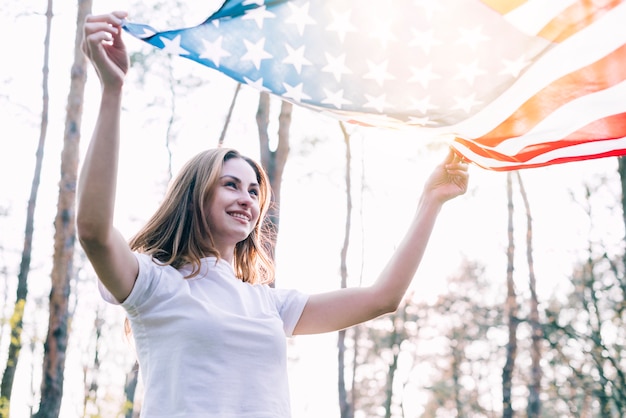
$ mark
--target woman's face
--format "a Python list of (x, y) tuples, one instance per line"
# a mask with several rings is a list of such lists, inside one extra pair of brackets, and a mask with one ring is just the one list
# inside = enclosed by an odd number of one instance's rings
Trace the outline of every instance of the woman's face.
[(216, 246), (222, 257), (231, 261), (236, 243), (246, 239), (256, 226), (259, 216), (259, 203), (260, 189), (255, 171), (249, 163), (240, 158), (232, 158), (225, 162), (219, 179), (217, 183), (211, 200), (207, 202), (205, 210), (208, 215), (208, 223)]

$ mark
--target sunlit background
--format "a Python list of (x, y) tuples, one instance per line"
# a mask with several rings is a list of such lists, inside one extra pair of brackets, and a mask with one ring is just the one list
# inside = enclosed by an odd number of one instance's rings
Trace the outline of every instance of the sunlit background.
[[(291, 129), (291, 151), (284, 176), (279, 239), (277, 251), (278, 287), (294, 287), (308, 293), (338, 288), (340, 256), (345, 220), (345, 146), (337, 120), (295, 107)], [(33, 173), (39, 131), (42, 94), (41, 89), (46, 2), (4, 0), (1, 15), (2, 63), (0, 67), (0, 114), (3, 148), (0, 154), (0, 207), (7, 215), (0, 217), (0, 264), (7, 270), (1, 278), (3, 319), (11, 312), (24, 236), (25, 215)], [(414, 211), (419, 194), (428, 173), (447, 153), (445, 143), (434, 144), (410, 134), (349, 127), (352, 139), (353, 227), (349, 257), (349, 283), (358, 286), (362, 267), (364, 283), (373, 281), (397, 245)], [(51, 39), (50, 74), (50, 112), (42, 180), (36, 210), (35, 233), (23, 348), (12, 404), (16, 417), (28, 416), (28, 408), (39, 401), (18, 394), (36, 392), (41, 380), (41, 360), (48, 318), (46, 307), (49, 289), (60, 162), (76, 22), (76, 6), (71, 2), (56, 2)], [(617, 185), (617, 163), (614, 158), (521, 171), (533, 213), (536, 272), (541, 299), (565, 285), (573, 260), (582, 254), (590, 234), (602, 234), (605, 240), (620, 243), (624, 233), (619, 214), (609, 209), (595, 216), (592, 226), (574, 198), (582, 199), (584, 183), (596, 183), (604, 175)], [(448, 203), (442, 212), (424, 260), (410, 290), (421, 300), (433, 299), (446, 287), (446, 278), (455, 272), (464, 258), (481, 261), (495, 289), (505, 287), (507, 228), (505, 174), (471, 167), (471, 187), (467, 195)], [(116, 224), (129, 238), (157, 206), (167, 182), (168, 152), (165, 135), (172, 99), (158, 73), (146, 74), (145, 85), (138, 84), (138, 74), (131, 68), (125, 92), (120, 173)], [(194, 153), (216, 145), (236, 84), (223, 75), (180, 58), (170, 59), (176, 75), (192, 75), (202, 82), (176, 99), (175, 141), (170, 144), (174, 172)], [(134, 358), (121, 333), (122, 309), (101, 303), (93, 280), (80, 282), (80, 298), (76, 301), (72, 328), (85, 330), (71, 335), (66, 366), (63, 418), (75, 418), (82, 412), (84, 355), (90, 340), (97, 309), (104, 316), (111, 333), (119, 335), (119, 344), (108, 348), (106, 375), (112, 385), (121, 387), (127, 367)], [(290, 341), (292, 406), (294, 418), (338, 416), (336, 381), (337, 365), (335, 333), (329, 335), (298, 337)], [(258, 143), (255, 116), (259, 93), (244, 85), (239, 95), (224, 144), (258, 158)], [(81, 144), (84, 151), (94, 124), (100, 85), (91, 67), (85, 97)], [(525, 213), (517, 196), (516, 221), (519, 261), (516, 266), (521, 286), (525, 286)], [(189, 25), (196, 24), (210, 14), (210, 7), (195, 10), (191, 9), (180, 18)], [(127, 7), (129, 3), (118, 0), (94, 3), (94, 14)], [(274, 98), (269, 133), (276, 136), (279, 102)], [(8, 327), (2, 324), (0, 364), (5, 365)], [(147, 47), (135, 39), (126, 37), (129, 52), (145, 51)], [(149, 23), (162, 29), (167, 17), (155, 15)], [(82, 277), (93, 278), (87, 264), (81, 261)], [(617, 202), (617, 196), (606, 196), (611, 206)], [(412, 406), (419, 412), (419, 395)]]

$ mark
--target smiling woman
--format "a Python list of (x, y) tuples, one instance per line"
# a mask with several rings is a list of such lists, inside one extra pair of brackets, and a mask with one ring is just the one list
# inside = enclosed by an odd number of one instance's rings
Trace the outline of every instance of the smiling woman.
[[(210, 256), (221, 258), (234, 265), (240, 278), (245, 282), (269, 282), (273, 276), (273, 263), (264, 250), (267, 236), (259, 219), (264, 217), (269, 207), (271, 191), (267, 177), (259, 164), (231, 149), (212, 149), (198, 154), (185, 165), (171, 185), (161, 206), (130, 242), (130, 249), (151, 255), (161, 263), (177, 268), (187, 265), (193, 266), (192, 277), (197, 274), (203, 257)], [(258, 276), (256, 268), (260, 266), (264, 275)]]
[(95, 67), (102, 85), (100, 107), (93, 135), (87, 150), (79, 180), (77, 198), (77, 228), (79, 240), (98, 277), (103, 299), (124, 308), (130, 323), (145, 387), (142, 417), (178, 416), (182, 410), (188, 418), (225, 417), (286, 418), (291, 417), (285, 337), (338, 331), (397, 310), (419, 266), (436, 220), (445, 202), (465, 193), (468, 183), (468, 167), (451, 150), (426, 181), (418, 208), (404, 238), (373, 285), (309, 295), (294, 289), (278, 289), (268, 285), (274, 278), (273, 264), (266, 252), (264, 219), (270, 205), (271, 191), (268, 178), (259, 164), (231, 149), (213, 149), (199, 153), (185, 165), (170, 186), (163, 202), (141, 230), (128, 244), (113, 224), (120, 141), (120, 122), (122, 90), (129, 64), (121, 28), (126, 12), (105, 14), (86, 18), (83, 49)]

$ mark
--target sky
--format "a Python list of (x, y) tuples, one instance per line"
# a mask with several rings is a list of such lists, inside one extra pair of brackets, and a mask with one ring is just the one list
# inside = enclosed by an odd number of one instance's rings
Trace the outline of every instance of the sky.
[[(345, 219), (344, 146), (337, 120), (295, 106), (291, 131), (291, 153), (284, 176), (281, 210), (281, 227), (277, 251), (278, 287), (294, 287), (308, 293), (338, 288), (340, 257)], [(9, 294), (3, 314), (12, 308), (13, 289), (22, 247), (26, 208), (31, 185), (40, 120), (45, 1), (6, 1), (0, 13), (3, 64), (0, 68), (0, 111), (5, 152), (0, 153), (0, 206), (8, 215), (0, 218), (0, 261), (8, 269), (2, 285)], [(424, 140), (405, 134), (351, 127), (352, 139), (354, 196), (353, 231), (349, 261), (350, 285), (357, 285), (362, 260), (365, 284), (374, 280), (399, 241), (414, 212), (422, 185), (433, 166), (446, 156), (445, 144), (430, 152)], [(619, 201), (616, 159), (603, 159), (521, 171), (533, 214), (536, 273), (541, 297), (546, 298), (566, 284), (572, 261), (583, 254), (590, 235), (620, 244), (624, 234), (619, 211), (606, 206), (589, 222), (582, 207), (571, 198), (582, 198), (584, 183), (596, 183), (603, 175), (611, 179), (614, 194), (601, 197), (612, 205)], [(482, 261), (495, 286), (505, 286), (507, 229), (506, 174), (472, 167), (469, 193), (446, 204), (440, 216), (424, 260), (411, 288), (421, 300), (431, 300), (446, 289), (445, 278), (455, 272), (463, 257)], [(147, 104), (168, 99), (155, 77), (148, 77), (146, 87), (138, 86), (132, 73), (126, 88), (116, 223), (125, 235), (130, 237), (157, 206), (167, 180), (167, 152), (165, 146), (166, 108)], [(44, 302), (48, 292), (61, 153), (75, 26), (75, 6), (57, 1), (54, 13), (50, 67), (50, 116), (43, 171), (37, 207), (30, 287), (31, 307), (26, 338), (44, 338), (47, 318), (33, 305)], [(183, 59), (172, 60), (177, 74), (194, 74), (203, 84), (178, 100), (177, 139), (172, 146), (174, 171), (193, 154), (216, 143), (236, 84), (223, 75)], [(336, 334), (295, 338), (290, 349), (300, 358), (291, 371), (294, 418), (336, 416)], [(62, 416), (71, 418), (82, 398), (81, 353), (93, 343), (88, 337), (94, 319), (93, 304), (100, 305), (93, 283), (81, 283), (88, 294), (76, 302), (76, 309), (85, 315), (76, 319), (75, 327), (86, 327), (85, 341), (72, 342), (66, 379), (71, 382)], [(242, 87), (225, 144), (256, 158), (258, 154), (255, 114), (259, 94), (248, 87)], [(81, 145), (83, 153), (94, 124), (99, 91), (98, 79), (90, 67), (85, 98)], [(521, 289), (525, 282), (525, 214), (517, 191), (515, 220), (517, 249), (516, 276)], [(15, 384), (23, 389), (39, 383), (40, 347), (32, 357), (26, 352)], [(101, 311), (114, 331), (123, 318), (122, 311), (108, 305)], [(116, 0), (94, 4), (94, 14), (125, 7), (127, 2)], [(279, 102), (273, 99), (270, 135), (276, 135)], [(181, 17), (191, 25), (208, 12), (195, 9)], [(128, 51), (141, 51), (146, 46), (127, 36)], [(122, 343), (115, 357), (122, 365), (129, 357)], [(0, 364), (4, 364), (6, 332), (3, 328)], [(22, 413), (32, 400), (24, 399), (17, 407)], [(124, 378), (118, 373), (109, 373), (109, 380)], [(152, 25), (158, 27), (161, 16), (155, 16)], [(366, 184), (361, 194), (361, 173)]]

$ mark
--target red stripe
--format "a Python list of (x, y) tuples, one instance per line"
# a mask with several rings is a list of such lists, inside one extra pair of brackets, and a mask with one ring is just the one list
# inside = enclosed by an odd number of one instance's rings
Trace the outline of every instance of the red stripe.
[[(587, 125), (568, 136), (553, 142), (548, 142), (536, 144), (530, 144), (515, 155), (509, 155), (489, 149), (483, 148), (479, 143), (461, 138), (456, 138), (455, 141), (470, 149), (472, 152), (485, 158), (496, 160), (503, 162), (522, 163), (528, 162), (534, 158), (547, 152), (580, 144), (592, 142), (608, 141), (621, 138), (626, 136), (626, 113), (611, 116), (597, 120)], [(576, 156), (575, 159), (580, 159), (580, 156)]]
[(626, 77), (626, 46), (625, 44), (608, 55), (588, 66), (562, 77), (541, 90), (521, 106), (501, 124), (482, 137), (475, 140), (492, 148), (511, 137), (521, 136), (530, 130), (538, 123), (564, 104), (583, 96), (600, 91), (624, 81)]
[(592, 139), (607, 139), (620, 138), (626, 136), (626, 112), (601, 118), (595, 121), (574, 132), (565, 138), (565, 140)]
[(623, 156), (626, 155), (626, 149), (622, 148), (594, 154), (589, 154), (577, 156), (572, 156), (557, 158), (545, 162), (519, 165), (501, 166), (493, 167), (487, 164), (482, 164), (478, 162), (472, 162), (482, 168), (494, 171), (512, 171), (520, 169), (535, 168), (558, 164), (602, 158)]
[(538, 35), (548, 40), (559, 43), (588, 26), (600, 18), (612, 9), (621, 3), (621, 0), (584, 0), (573, 4), (553, 19), (540, 31)]

